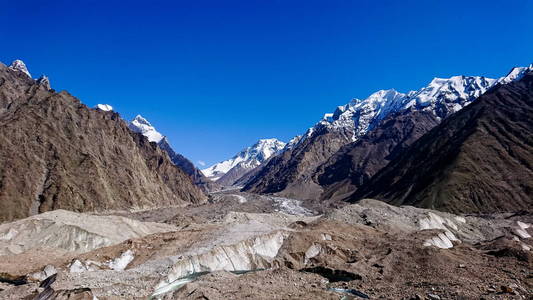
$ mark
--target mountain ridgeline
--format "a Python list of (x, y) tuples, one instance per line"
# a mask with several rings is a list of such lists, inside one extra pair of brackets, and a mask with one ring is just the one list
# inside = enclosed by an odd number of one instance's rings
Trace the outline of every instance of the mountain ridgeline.
[(329, 113), (302, 135), (297, 136), (287, 143), (274, 139), (262, 139), (228, 159), (200, 171), (191, 161), (173, 149), (166, 137), (155, 129), (146, 119), (139, 115), (130, 122), (124, 121), (110, 105), (99, 104), (92, 110), (67, 92), (55, 92), (46, 76), (34, 80), (22, 61), (15, 61), (10, 67), (0, 64), (0, 208), (0, 222), (22, 218), (55, 209), (65, 209), (79, 212), (130, 209), (146, 209), (202, 203), (207, 199), (206, 193), (219, 191), (228, 187), (242, 187), (242, 191), (260, 194), (269, 194), (319, 203), (326, 201), (342, 201), (355, 202), (365, 198), (375, 198), (396, 205), (410, 205), (459, 213), (485, 213), (533, 209), (533, 67), (515, 68), (506, 76), (496, 79), (474, 76), (454, 76), (450, 78), (436, 78), (420, 90), (403, 93), (391, 89), (378, 91), (365, 99), (355, 99)]
[(151, 123), (140, 115), (137, 115), (132, 121), (128, 123), (128, 126), (132, 131), (137, 132), (143, 135), (151, 142), (157, 143), (158, 146), (168, 154), (172, 162), (190, 176), (194, 184), (200, 187), (205, 192), (210, 192), (220, 190), (221, 186), (209, 179), (198, 169), (195, 166), (190, 160), (175, 151), (171, 146), (167, 138), (156, 130)]
[[(354, 187), (361, 184), (377, 170), (385, 165), (391, 147), (397, 147), (396, 143), (401, 142), (404, 147), (437, 124), (442, 119), (459, 110), (482, 94), (494, 84), (496, 80), (483, 77), (463, 76), (455, 76), (447, 79), (435, 78), (424, 88), (404, 94), (391, 89), (378, 91), (364, 100), (355, 99), (346, 105), (338, 107), (334, 113), (326, 114), (324, 118), (306, 132), (303, 136), (283, 157), (273, 158), (260, 174), (248, 182), (243, 190), (259, 193), (274, 193), (284, 196), (306, 200), (323, 198), (339, 192), (347, 192), (352, 188), (341, 185), (338, 181), (343, 181)], [(422, 124), (417, 124), (413, 131), (403, 129), (404, 123), (417, 123), (421, 114), (411, 115), (418, 111), (431, 112), (431, 120), (424, 120)], [(381, 137), (358, 143), (361, 138), (377, 129), (381, 126), (390, 127)], [(366, 153), (367, 157), (344, 158), (342, 153), (348, 154), (353, 147), (370, 147), (365, 150), (354, 150), (360, 153)], [(341, 162), (357, 161), (367, 161), (353, 167), (351, 163), (344, 164)], [(359, 178), (348, 179), (340, 177), (338, 172)], [(397, 125), (391, 126), (394, 116), (398, 116)], [(377, 149), (382, 149), (387, 152), (376, 152)], [(338, 191), (331, 191), (330, 187)], [(380, 162), (385, 158), (385, 163)]]
[(349, 200), (354, 201), (367, 197), (372, 197), (397, 205), (413, 205), (455, 212), (475, 212), (488, 213), (498, 211), (513, 211), (533, 208), (533, 72), (528, 72), (519, 80), (505, 84), (499, 84), (471, 104), (447, 119), (414, 143), (352, 195)]
[(91, 109), (65, 91), (58, 93), (50, 89), (49, 81), (32, 79), (24, 65), (19, 63), (8, 67), (0, 63), (0, 153), (0, 221), (12, 220), (55, 209), (66, 209), (76, 211), (97, 211), (111, 209), (149, 208), (202, 202), (207, 198), (192, 182), (189, 176), (171, 162), (168, 156), (156, 145), (140, 134), (132, 132), (116, 112)]
[[(391, 90), (378, 91), (365, 100), (356, 99), (344, 106), (339, 107), (334, 113), (325, 115), (323, 119), (310, 129), (290, 148), (273, 157), (248, 180), (243, 190), (251, 192), (273, 194), (305, 200), (345, 200), (354, 201), (367, 197), (374, 197), (397, 204), (408, 204), (457, 212), (509, 211), (524, 208), (531, 208), (531, 184), (533, 180), (529, 167), (533, 152), (529, 147), (531, 138), (522, 131), (531, 125), (531, 114), (526, 118), (528, 110), (511, 99), (509, 110), (517, 109), (516, 115), (495, 112), (493, 117), (500, 116), (500, 123), (493, 122), (494, 129), (503, 135), (494, 138), (484, 146), (495, 148), (507, 138), (504, 148), (516, 149), (512, 153), (521, 153), (515, 159), (523, 164), (523, 169), (504, 162), (509, 157), (488, 151), (490, 159), (478, 160), (485, 168), (499, 170), (500, 177), (489, 172), (482, 176), (486, 184), (469, 189), (470, 183), (453, 185), (461, 176), (454, 176), (448, 181), (434, 174), (441, 170), (439, 166), (434, 166), (428, 174), (418, 170), (427, 170), (432, 165), (420, 163), (422, 155), (412, 159), (411, 163), (414, 167), (406, 172), (407, 166), (391, 168), (415, 153), (419, 153), (420, 144), (412, 145), (421, 138), (430, 139), (434, 128), (444, 120), (470, 107), (473, 102), (488, 91), (493, 91), (518, 80), (528, 80), (523, 76), (533, 70), (532, 66), (524, 68), (515, 68), (506, 76), (496, 80), (482, 77), (456, 76), (446, 79), (436, 78), (425, 88), (404, 94)], [(480, 171), (471, 167), (464, 176), (469, 177)], [(509, 94), (510, 96), (528, 90), (527, 85)], [(514, 118), (519, 118), (524, 122), (513, 127)], [(494, 101), (482, 101), (493, 107), (499, 105)], [(387, 175), (376, 176), (386, 167)], [(429, 187), (420, 182), (429, 181), (434, 178)], [(438, 157), (441, 147), (431, 154)], [(471, 193), (470, 202), (462, 204), (468, 198), (467, 193)], [(500, 127), (509, 129), (511, 133), (504, 133)], [(447, 188), (463, 189), (461, 193)], [(506, 197), (495, 191), (505, 191)], [(416, 174), (425, 174), (417, 176), (418, 180), (411, 178)], [(511, 138), (511, 134), (517, 134), (517, 138)], [(491, 129), (488, 124), (484, 130)], [(521, 176), (520, 180), (512, 176)]]

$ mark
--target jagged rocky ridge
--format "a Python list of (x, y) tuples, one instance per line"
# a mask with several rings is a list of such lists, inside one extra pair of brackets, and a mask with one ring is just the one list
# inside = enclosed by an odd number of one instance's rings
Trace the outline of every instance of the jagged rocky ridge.
[(0, 64), (0, 151), (0, 221), (12, 220), (59, 208), (75, 211), (86, 211), (127, 208), (148, 208), (201, 202), (207, 197), (193, 185), (189, 177), (169, 160), (167, 155), (141, 135), (129, 130), (126, 123), (116, 113), (90, 109), (66, 91), (58, 93), (35, 81), (22, 70)]
[[(355, 99), (346, 105), (338, 107), (334, 113), (326, 114), (323, 119), (305, 133), (292, 148), (275, 157), (253, 178), (246, 184), (243, 190), (260, 193), (277, 193), (285, 196), (303, 199), (316, 199), (332, 193), (323, 190), (322, 184), (334, 184), (321, 174), (326, 167), (320, 167), (325, 163), (329, 165), (336, 163), (327, 161), (346, 144), (354, 143), (373, 130), (385, 119), (404, 110), (430, 112), (437, 122), (459, 110), (482, 94), (494, 84), (496, 80), (483, 77), (455, 76), (447, 79), (435, 78), (424, 88), (404, 94), (391, 89), (379, 91), (373, 94), (365, 100)], [(423, 131), (427, 131), (433, 126), (435, 122), (428, 122)], [(403, 137), (406, 142), (412, 141), (410, 137)], [(340, 151), (347, 152), (346, 148)], [(322, 181), (316, 178), (321, 177)]]
[(158, 146), (168, 154), (172, 162), (190, 176), (195, 184), (200, 187), (203, 191), (207, 192), (219, 190), (220, 186), (209, 179), (188, 159), (182, 155), (174, 151), (174, 150), (169, 143), (167, 138), (156, 130), (151, 124), (151, 123), (140, 115), (137, 115), (128, 125), (131, 130), (142, 134), (147, 137), (149, 141), (157, 143)]
[(398, 205), (406, 204), (455, 212), (479, 212), (514, 211), (533, 208), (533, 112), (533, 72), (528, 68), (521, 68), (520, 72), (512, 71), (509, 76), (515, 77), (511, 80), (502, 79), (499, 84), (483, 95), (475, 102), (447, 119), (413, 144), (351, 196), (351, 202), (369, 196)]

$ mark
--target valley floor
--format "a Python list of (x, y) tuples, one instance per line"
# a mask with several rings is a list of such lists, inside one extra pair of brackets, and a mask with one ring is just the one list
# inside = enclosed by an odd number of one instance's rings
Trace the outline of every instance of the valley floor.
[(212, 194), (207, 203), (186, 208), (173, 207), (147, 211), (120, 211), (95, 214), (81, 214), (64, 211), (55, 211), (0, 225), (0, 299), (275, 299), (356, 299), (360, 298), (409, 299), (532, 299), (533, 289), (533, 225), (533, 213), (462, 216), (411, 207), (394, 207), (375, 200), (365, 200), (353, 205), (309, 203), (284, 198), (228, 191)]

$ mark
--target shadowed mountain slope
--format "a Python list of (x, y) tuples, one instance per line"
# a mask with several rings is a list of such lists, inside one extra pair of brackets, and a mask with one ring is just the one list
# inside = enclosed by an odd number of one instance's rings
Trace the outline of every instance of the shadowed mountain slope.
[(518, 81), (503, 85), (498, 85), (483, 95), (476, 101), (450, 117), (421, 138), (372, 178), (369, 183), (357, 190), (350, 200), (355, 201), (367, 197), (372, 197), (398, 205), (412, 205), (454, 212), (480, 212), (511, 211), (533, 209), (533, 73), (530, 72)]
[(435, 114), (429, 111), (418, 111), (409, 109), (392, 115), (383, 121), (372, 131), (358, 140), (343, 147), (325, 163), (318, 168), (313, 179), (325, 189), (320, 198), (325, 199), (342, 199), (354, 192), (357, 188), (365, 183), (383, 167), (396, 158), (398, 154), (439, 123)]
[[(399, 120), (396, 124), (398, 131), (390, 130), (389, 134), (402, 133), (400, 137), (374, 136), (374, 138), (384, 138), (389, 140), (364, 141), (361, 145), (356, 143), (379, 127), (382, 121), (405, 110), (429, 112), (433, 114), (433, 119), (439, 121), (459, 110), (473, 101), (493, 85), (497, 80), (478, 76), (455, 76), (448, 78), (435, 78), (426, 86), (416, 91), (401, 93), (393, 89), (377, 91), (365, 99), (354, 99), (347, 104), (339, 107), (332, 113), (325, 114), (321, 120), (307, 131), (291, 149), (284, 152), (282, 156), (273, 159), (253, 178), (244, 186), (243, 190), (258, 193), (273, 193), (277, 195), (305, 200), (314, 200), (353, 190), (349, 185), (328, 187), (345, 180), (360, 181), (361, 176), (349, 173), (359, 173), (364, 177), (370, 176), (386, 164), (387, 156), (394, 151), (396, 141), (400, 147), (406, 146), (420, 135), (415, 131), (412, 136), (408, 128), (404, 129), (400, 128), (406, 120)], [(354, 172), (349, 170), (353, 167), (346, 163), (353, 158), (340, 158), (339, 164), (330, 160), (339, 150), (345, 152), (352, 146), (361, 147), (361, 149), (355, 150), (354, 159), (362, 158), (368, 162), (353, 166)], [(359, 157), (362, 153), (381, 149), (386, 153)], [(327, 174), (333, 164), (335, 173), (348, 175), (355, 178), (341, 178), (336, 174)], [(423, 128), (424, 133), (436, 124), (432, 122)], [(370, 144), (376, 144), (375, 148)]]

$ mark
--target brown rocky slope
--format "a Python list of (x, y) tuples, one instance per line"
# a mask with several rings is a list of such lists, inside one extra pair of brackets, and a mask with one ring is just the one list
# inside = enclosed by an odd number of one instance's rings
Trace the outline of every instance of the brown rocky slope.
[(325, 189), (320, 198), (325, 199), (335, 198), (342, 199), (354, 192), (357, 188), (364, 184), (382, 168), (397, 157), (400, 153), (432, 128), (438, 124), (437, 117), (430, 111), (418, 111), (409, 109), (394, 114), (383, 121), (372, 131), (358, 140), (343, 147), (325, 163), (319, 167), (314, 175), (314, 180)]
[(288, 150), (273, 157), (262, 167), (254, 177), (249, 180), (243, 188), (243, 191), (258, 193), (275, 193), (282, 196), (300, 199), (312, 199), (321, 193), (321, 188), (312, 180), (312, 176), (316, 168), (323, 163), (344, 145), (350, 142), (352, 133), (347, 130), (340, 130), (332, 131), (325, 127), (315, 129), (317, 130), (311, 136), (299, 143), (293, 148)]
[(174, 151), (168, 142), (166, 138), (163, 138), (157, 145), (168, 154), (172, 162), (182, 170), (190, 176), (194, 184), (201, 188), (205, 192), (211, 192), (220, 190), (221, 186), (207, 178), (191, 161), (182, 155)]
[(184, 172), (172, 164), (166, 153), (142, 136), (129, 130), (118, 114), (90, 109), (65, 91), (57, 93), (46, 86), (38, 83), (22, 72), (10, 69), (0, 62), (0, 221), (12, 220), (59, 208), (76, 211), (87, 211), (126, 208), (144, 208), (202, 202), (205, 196)]
[(369, 183), (357, 190), (350, 200), (356, 201), (365, 197), (372, 197), (398, 205), (404, 204), (455, 212), (479, 212), (514, 211), (533, 208), (533, 75), (530, 71), (521, 80), (505, 85), (498, 85), (483, 95), (475, 102), (447, 119), (417, 141), (401, 155), (371, 179)]

